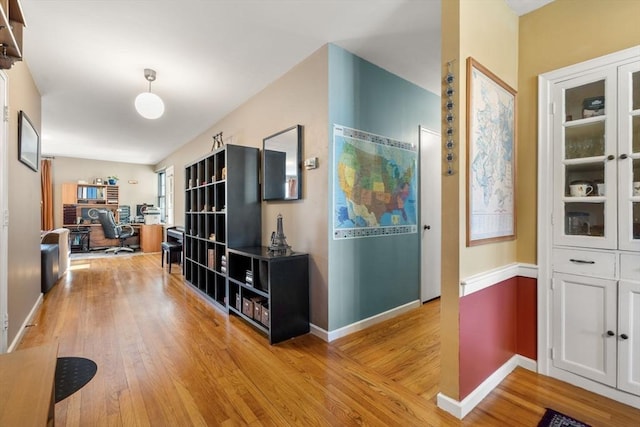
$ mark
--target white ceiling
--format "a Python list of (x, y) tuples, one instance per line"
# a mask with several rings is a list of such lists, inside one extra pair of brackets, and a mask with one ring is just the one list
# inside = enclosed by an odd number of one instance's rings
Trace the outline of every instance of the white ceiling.
[[(331, 42), (436, 94), (440, 93), (440, 0), (182, 0), (178, 1), (108, 0), (21, 0), (27, 24), (24, 35), (25, 59), (42, 96), (42, 151), (44, 155), (64, 156), (148, 164), (154, 164), (201, 133), (326, 43)], [(144, 67), (157, 70), (157, 79), (150, 88), (165, 101), (165, 115), (157, 120), (145, 120), (134, 111), (133, 102), (136, 95), (149, 89), (143, 74)], [(520, 6), (535, 8), (551, 0), (506, 0), (516, 13), (523, 14), (533, 9), (516, 9)]]

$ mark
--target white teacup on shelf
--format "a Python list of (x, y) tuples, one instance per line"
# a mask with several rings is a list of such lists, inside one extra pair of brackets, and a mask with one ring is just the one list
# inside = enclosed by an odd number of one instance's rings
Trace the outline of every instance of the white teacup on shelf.
[(598, 183), (596, 184), (597, 188), (597, 195), (600, 196), (604, 196), (605, 194), (605, 184), (603, 183)]
[(633, 196), (640, 196), (640, 181), (636, 181), (634, 182), (633, 183), (633, 190), (632, 192)]
[(570, 195), (573, 197), (583, 197), (587, 196), (593, 192), (593, 188), (591, 185), (582, 183), (580, 184), (571, 184), (569, 187), (570, 191)]

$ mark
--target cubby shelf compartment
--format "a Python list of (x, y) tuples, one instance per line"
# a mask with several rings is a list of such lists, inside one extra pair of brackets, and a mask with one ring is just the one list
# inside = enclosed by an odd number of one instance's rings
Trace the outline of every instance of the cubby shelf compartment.
[[(229, 311), (237, 315), (267, 335), (271, 345), (309, 332), (309, 266), (308, 255), (303, 253), (294, 253), (282, 256), (269, 255), (268, 249), (263, 247), (247, 247), (243, 248), (228, 248), (228, 265)], [(263, 317), (262, 307), (267, 307), (268, 315)], [(259, 304), (258, 310), (255, 309), (255, 304)], [(247, 304), (252, 305), (249, 310)]]

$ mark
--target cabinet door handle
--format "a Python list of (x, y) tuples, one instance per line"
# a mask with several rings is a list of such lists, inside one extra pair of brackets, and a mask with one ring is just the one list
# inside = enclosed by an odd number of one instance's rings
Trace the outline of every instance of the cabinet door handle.
[(607, 336), (613, 336), (616, 334), (612, 331), (611, 330), (607, 331)]
[(586, 260), (574, 259), (570, 259), (570, 262), (581, 264), (595, 264), (595, 261)]
[(621, 334), (620, 337), (623, 341), (624, 340), (628, 339), (628, 336), (625, 334)]
[(626, 154), (622, 154), (618, 157), (621, 159), (625, 159), (629, 156)]
[(614, 160), (615, 158), (615, 156), (611, 154), (607, 156), (607, 160)]

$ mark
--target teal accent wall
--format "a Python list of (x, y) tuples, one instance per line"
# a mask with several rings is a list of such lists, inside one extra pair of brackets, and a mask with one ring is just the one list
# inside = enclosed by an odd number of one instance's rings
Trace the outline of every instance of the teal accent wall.
[[(333, 240), (333, 192), (330, 191), (328, 219), (329, 223), (328, 280), (329, 332), (410, 302), (420, 298), (420, 226), (417, 233), (386, 237), (376, 237), (342, 240)], [(335, 45), (329, 45), (328, 53), (329, 99), (329, 189), (334, 189), (333, 124), (342, 125), (417, 145), (419, 141), (419, 126), (440, 131), (440, 97), (358, 57)], [(440, 171), (422, 171), (422, 173), (440, 173)]]

